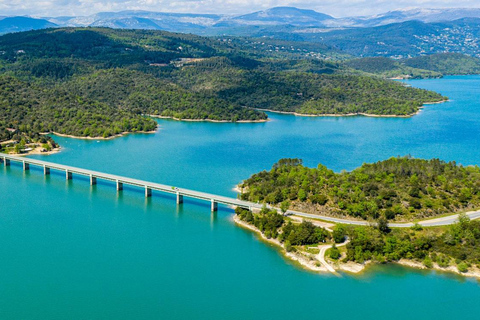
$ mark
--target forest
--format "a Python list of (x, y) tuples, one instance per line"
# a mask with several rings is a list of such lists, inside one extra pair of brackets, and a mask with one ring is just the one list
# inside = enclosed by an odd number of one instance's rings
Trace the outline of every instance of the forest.
[[(449, 226), (430, 228), (424, 228), (417, 224), (410, 228), (389, 228), (388, 224), (380, 218), (377, 223), (370, 226), (361, 226), (336, 224), (331, 232), (308, 221), (293, 222), (276, 211), (264, 208), (258, 213), (254, 213), (247, 209), (237, 208), (235, 212), (239, 219), (246, 223), (254, 226), (268, 239), (276, 239), (281, 242), (287, 252), (296, 251), (308, 251), (307, 247), (328, 243), (334, 243), (333, 247), (327, 251), (327, 256), (333, 261), (338, 260), (343, 263), (350, 261), (362, 264), (369, 261), (380, 263), (397, 262), (402, 259), (406, 259), (420, 262), (427, 268), (439, 267), (446, 268), (453, 266), (460, 272), (467, 272), (472, 266), (480, 267), (480, 254), (476, 247), (480, 242), (480, 221), (471, 221), (465, 214), (461, 214), (458, 222)], [(344, 243), (348, 239), (345, 250), (340, 250), (334, 245)]]
[(480, 73), (480, 58), (458, 53), (440, 53), (438, 54), (427, 55), (410, 58), (398, 59), (395, 60), (385, 57), (370, 57), (351, 59), (345, 61), (345, 65), (354, 69), (368, 73), (381, 76), (385, 78), (408, 78), (412, 79), (429, 78), (439, 78), (448, 75), (468, 75)]
[(255, 174), (240, 185), (242, 190), (241, 199), (275, 205), (280, 205), (286, 201), (290, 208), (313, 213), (344, 217), (351, 217), (363, 220), (376, 220), (382, 217), (391, 221), (412, 221), (446, 214), (480, 208), (480, 168), (476, 166), (465, 167), (452, 162), (445, 162), (438, 159), (425, 160), (408, 157), (396, 157), (370, 164), (364, 164), (353, 171), (336, 173), (320, 164), (315, 168), (304, 167), (300, 159), (282, 159), (274, 165), (270, 171), (265, 171)]
[(298, 246), (316, 244), (329, 240), (333, 237), (328, 231), (323, 228), (314, 225), (308, 221), (304, 221), (301, 223), (294, 223), (285, 220), (284, 216), (280, 215), (276, 210), (270, 210), (264, 207), (259, 213), (253, 213), (249, 210), (237, 207), (235, 211), (236, 215), (243, 221), (254, 226), (262, 232), (268, 239), (272, 238), (277, 239), (284, 244), (287, 252), (295, 250), (294, 246)]
[(262, 42), (246, 38), (209, 38), (192, 35), (146, 30), (116, 30), (105, 28), (59, 28), (9, 34), (0, 37), (0, 131), (5, 140), (22, 136), (37, 142), (41, 134), (54, 132), (82, 137), (108, 137), (125, 132), (139, 132), (155, 130), (156, 124), (149, 116), (218, 121), (264, 121), (268, 117), (261, 109), (309, 114), (341, 114), (412, 115), (426, 102), (442, 101), (446, 98), (434, 92), (406, 87), (402, 84), (362, 74), (333, 58), (345, 59), (339, 52), (325, 45), (270, 40)]
[(391, 262), (406, 259), (422, 262), (425, 267), (432, 268), (435, 264), (443, 268), (454, 266), (461, 272), (465, 272), (472, 266), (480, 266), (480, 253), (477, 248), (480, 238), (480, 221), (472, 221), (465, 215), (460, 215), (459, 221), (454, 225), (438, 228), (423, 228), (418, 225), (408, 229), (400, 228), (392, 229), (388, 228), (368, 227), (339, 226), (350, 241), (347, 245), (345, 261), (354, 261), (360, 263), (370, 260), (380, 263)]

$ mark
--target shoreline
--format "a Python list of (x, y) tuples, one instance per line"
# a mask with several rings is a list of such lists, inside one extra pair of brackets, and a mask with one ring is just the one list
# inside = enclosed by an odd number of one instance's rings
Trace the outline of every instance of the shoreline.
[(169, 119), (177, 121), (196, 122), (201, 122), (222, 123), (264, 123), (270, 121), (270, 119), (254, 120), (244, 120), (234, 121), (222, 120), (202, 119), (181, 119), (169, 116), (154, 115), (146, 114), (144, 115), (147, 116), (154, 118), (165, 119)]
[(36, 155), (44, 155), (46, 156), (54, 154), (61, 152), (62, 147), (57, 147), (59, 148), (55, 148), (50, 151), (42, 152), (38, 150), (38, 148), (28, 152), (17, 154), (11, 154), (13, 155), (23, 157), (23, 156)]
[[(130, 134), (152, 134), (158, 131), (159, 125), (156, 130), (149, 131), (129, 132), (125, 132), (115, 135), (108, 137), (85, 137), (63, 134), (56, 132), (43, 132), (39, 134), (43, 135), (47, 135), (52, 134), (60, 137), (64, 137), (73, 139), (88, 140), (110, 140), (118, 138), (123, 137)], [(50, 151), (42, 152), (37, 148), (31, 151), (23, 153), (17, 154), (12, 154), (16, 156), (40, 155), (50, 155), (58, 153), (62, 151), (62, 147), (60, 146), (55, 148)]]
[(305, 269), (310, 271), (319, 272), (323, 272), (327, 273), (329, 272), (323, 265), (317, 266), (314, 261), (310, 260), (306, 257), (297, 253), (291, 252), (287, 252), (284, 247), (282, 243), (276, 239), (269, 239), (262, 233), (261, 233), (259, 229), (239, 219), (237, 215), (234, 215), (232, 218), (236, 225), (254, 232), (258, 236), (259, 236), (261, 240), (269, 243), (281, 248), (281, 254), (293, 261), (297, 262), (299, 264)]
[(40, 134), (45, 135), (52, 134), (61, 137), (65, 137), (74, 139), (87, 140), (111, 140), (117, 138), (123, 137), (130, 134), (152, 134), (157, 132), (158, 130), (158, 125), (156, 130), (148, 131), (127, 132), (123, 132), (119, 134), (110, 136), (108, 137), (85, 137), (72, 135), (57, 133), (59, 132), (52, 132), (42, 133)]
[(426, 102), (422, 104), (419, 108), (419, 110), (414, 113), (406, 115), (381, 115), (364, 113), (360, 112), (359, 113), (337, 114), (305, 114), (292, 111), (293, 112), (285, 111), (279, 111), (266, 109), (256, 108), (254, 109), (261, 111), (274, 113), (291, 115), (305, 117), (348, 117), (361, 116), (377, 118), (409, 118), (419, 114), (427, 105), (431, 105), (445, 103), (449, 101), (449, 99), (441, 101), (433, 102)]
[[(278, 248), (281, 248), (281, 254), (285, 257), (296, 262), (304, 269), (308, 271), (327, 273), (333, 273), (320, 263), (317, 257), (319, 255), (315, 255), (315, 260), (310, 260), (305, 256), (296, 252), (286, 252), (283, 244), (276, 239), (269, 239), (257, 228), (239, 219), (236, 214), (232, 218), (236, 225), (254, 232), (262, 240), (274, 245)], [(399, 261), (389, 262), (385, 264), (395, 264), (419, 270), (428, 270), (440, 272), (444, 272), (448, 274), (454, 274), (466, 277), (480, 279), (480, 269), (477, 267), (470, 267), (467, 272), (463, 273), (458, 270), (456, 266), (452, 265), (445, 268), (440, 267), (437, 263), (433, 263), (432, 268), (428, 268), (418, 261), (405, 259), (400, 259)], [(329, 258), (327, 262), (336, 272), (339, 271), (354, 274), (359, 274), (368, 270), (369, 265), (375, 265), (377, 264), (370, 260), (362, 264), (351, 261), (345, 263), (338, 261), (331, 261)]]

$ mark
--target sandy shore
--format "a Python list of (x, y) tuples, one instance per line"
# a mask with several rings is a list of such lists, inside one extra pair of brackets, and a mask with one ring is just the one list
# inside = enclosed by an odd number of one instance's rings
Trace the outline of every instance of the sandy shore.
[(409, 118), (419, 114), (426, 105), (430, 105), (444, 103), (450, 100), (443, 100), (445, 101), (431, 102), (427, 102), (422, 105), (417, 112), (411, 114), (405, 115), (380, 115), (364, 113), (359, 113), (337, 114), (304, 114), (296, 112), (276, 111), (277, 110), (261, 109), (257, 108), (256, 110), (282, 114), (286, 114), (298, 116), (309, 117), (342, 117), (363, 116), (367, 117), (386, 118)]
[(147, 131), (129, 132), (125, 132), (115, 135), (107, 137), (84, 137), (71, 135), (63, 134), (57, 132), (45, 133), (40, 133), (45, 135), (48, 134), (53, 134), (57, 136), (63, 137), (74, 138), (72, 139), (91, 140), (109, 140), (125, 136), (131, 134), (152, 134), (157, 132), (158, 130), (158, 126), (157, 129), (152, 131)]
[(202, 122), (223, 123), (262, 123), (270, 121), (269, 119), (259, 120), (240, 120), (235, 122), (226, 120), (221, 120), (201, 119), (181, 119), (173, 117), (157, 115), (152, 115), (146, 114), (146, 116), (163, 119), (170, 119), (178, 121), (195, 122)]
[(444, 268), (440, 267), (437, 263), (433, 263), (433, 267), (429, 269), (423, 265), (423, 263), (416, 261), (404, 259), (402, 259), (395, 263), (405, 266), (418, 269), (428, 270), (432, 270), (450, 273), (454, 273), (462, 276), (469, 277), (480, 278), (480, 270), (476, 267), (470, 267), (467, 272), (463, 273), (458, 270), (456, 266), (450, 266), (446, 268)]
[(286, 252), (284, 246), (281, 242), (276, 239), (270, 239), (266, 238), (264, 234), (260, 232), (260, 230), (253, 226), (239, 219), (238, 216), (234, 215), (233, 220), (236, 224), (246, 229), (250, 230), (254, 232), (261, 237), (261, 239), (269, 243), (276, 245), (282, 249), (282, 254), (291, 260), (295, 261), (307, 270), (319, 272), (328, 272), (328, 270), (320, 264), (317, 265), (318, 259), (311, 260), (305, 256), (299, 253), (290, 252)]
[[(283, 244), (276, 239), (267, 239), (264, 234), (261, 233), (259, 229), (241, 220), (235, 215), (232, 220), (238, 225), (254, 232), (261, 237), (261, 239), (277, 246), (282, 249), (282, 254), (291, 260), (295, 261), (301, 265), (304, 268), (311, 271), (320, 272), (330, 272), (327, 268), (320, 264), (318, 258), (312, 259), (299, 252), (286, 252)], [(351, 261), (345, 263), (338, 261), (332, 261), (328, 259), (327, 263), (337, 271), (357, 274), (366, 270), (368, 266), (374, 263), (371, 261), (366, 261), (365, 263), (361, 264)], [(456, 266), (450, 266), (446, 268), (442, 268), (435, 262), (430, 270), (452, 273), (463, 276), (468, 277), (480, 278), (480, 269), (476, 267), (470, 267), (466, 273), (459, 272)], [(428, 270), (422, 263), (417, 261), (402, 259), (394, 263), (404, 266), (419, 269)]]
[(55, 148), (50, 151), (43, 152), (39, 151), (44, 148), (37, 148), (27, 152), (18, 154), (11, 154), (17, 156), (21, 156), (38, 155), (50, 155), (58, 153), (62, 150), (61, 149), (60, 147), (56, 148)]

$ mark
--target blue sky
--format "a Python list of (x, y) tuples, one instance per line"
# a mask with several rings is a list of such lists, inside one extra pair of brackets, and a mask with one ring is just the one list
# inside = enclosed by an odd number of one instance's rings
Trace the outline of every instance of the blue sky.
[(77, 15), (87, 15), (99, 12), (129, 10), (144, 10), (166, 12), (218, 13), (239, 14), (261, 10), (277, 6), (293, 6), (301, 8), (312, 9), (338, 17), (346, 16), (369, 15), (404, 8), (480, 8), (480, 0), (346, 0), (251, 0), (129, 0), (0, 0), (0, 15), (21, 15), (44, 16)]

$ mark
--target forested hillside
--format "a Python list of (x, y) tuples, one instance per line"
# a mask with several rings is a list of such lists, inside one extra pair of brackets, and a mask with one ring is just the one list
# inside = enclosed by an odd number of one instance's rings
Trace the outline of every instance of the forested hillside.
[(241, 187), (244, 191), (240, 198), (254, 202), (258, 201), (276, 205), (286, 201), (292, 208), (304, 211), (339, 216), (349, 216), (362, 219), (377, 219), (381, 217), (391, 220), (401, 221), (426, 218), (448, 213), (472, 209), (480, 207), (480, 169), (476, 167), (463, 167), (451, 162), (447, 163), (437, 159), (425, 160), (406, 158), (393, 158), (371, 164), (365, 164), (351, 172), (336, 173), (321, 165), (316, 168), (305, 168), (300, 159), (283, 159), (274, 165), (270, 171), (261, 172), (244, 181)]
[(441, 73), (445, 75), (461, 75), (480, 74), (480, 58), (468, 56), (463, 54), (455, 53), (443, 53), (441, 54), (437, 54), (425, 56), (421, 56), (402, 60), (401, 63), (407, 66), (414, 68), (428, 70)]
[(145, 115), (155, 115), (175, 118), (223, 121), (257, 121), (266, 119), (268, 115), (256, 109), (264, 109), (311, 114), (350, 114), (365, 113), (379, 115), (409, 115), (415, 113), (423, 103), (445, 100), (442, 96), (433, 92), (405, 87), (401, 84), (363, 75), (338, 61), (342, 54), (327, 46), (321, 44), (240, 38), (210, 38), (157, 31), (137, 30), (116, 30), (104, 28), (66, 28), (41, 30), (0, 36), (0, 75), (4, 84), (0, 88), (4, 111), (0, 120), (0, 131), (10, 138), (14, 135), (5, 132), (21, 132), (31, 137), (38, 136), (38, 132), (56, 132), (85, 137), (107, 137), (122, 132), (148, 131), (155, 128), (155, 122)]
[(396, 60), (384, 57), (372, 57), (352, 59), (345, 62), (344, 64), (354, 69), (368, 73), (378, 75), (387, 78), (438, 78), (447, 75), (461, 75), (480, 74), (480, 59), (466, 55), (457, 53), (443, 53)]

